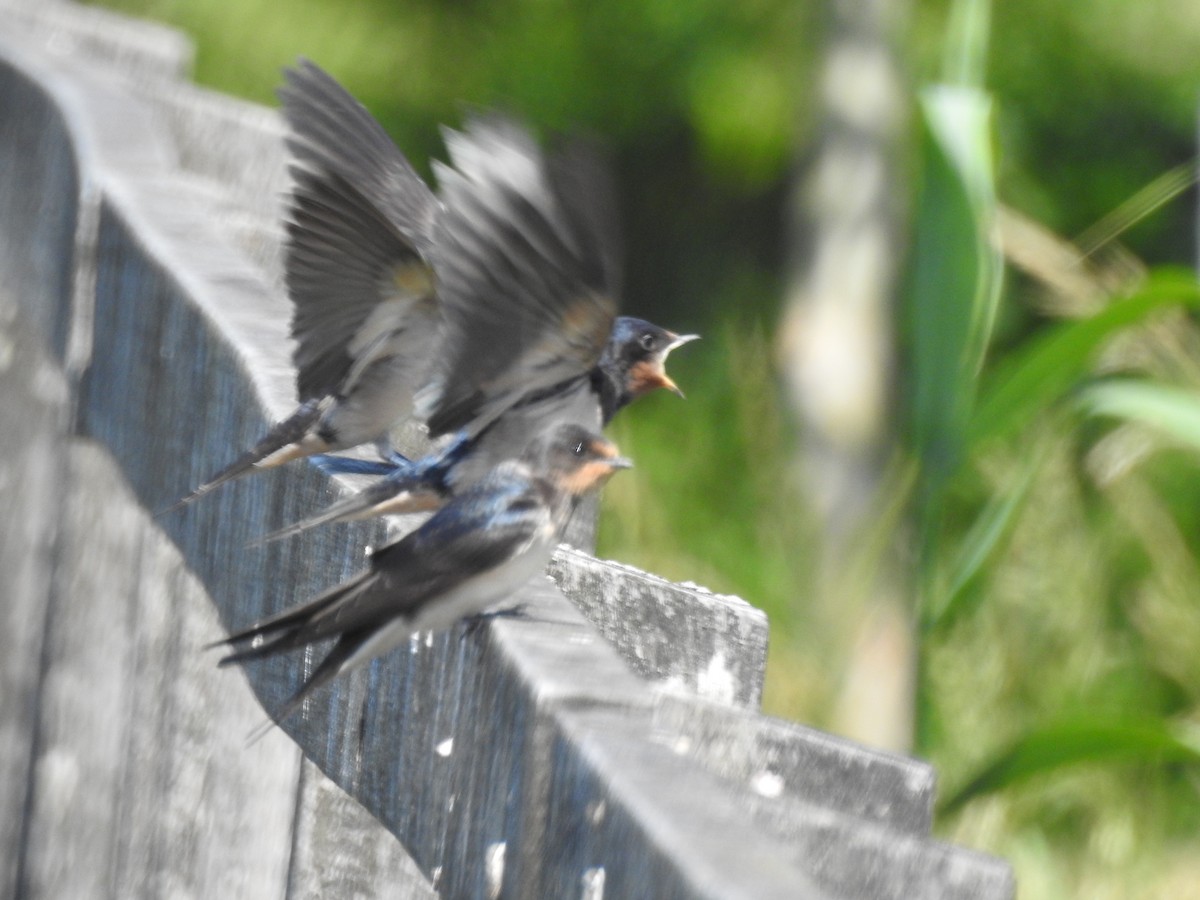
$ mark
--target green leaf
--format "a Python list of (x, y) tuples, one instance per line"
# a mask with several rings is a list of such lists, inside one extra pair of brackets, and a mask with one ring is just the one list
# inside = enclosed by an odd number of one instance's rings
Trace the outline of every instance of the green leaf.
[(1007, 788), (1035, 777), (1079, 765), (1131, 762), (1180, 762), (1200, 764), (1200, 738), (1195, 728), (1155, 719), (1115, 719), (1111, 717), (1066, 719), (1037, 728), (1018, 740), (958, 789), (940, 800), (938, 808), (940, 814), (951, 814), (975, 798)]
[(976, 380), (995, 315), (1002, 267), (987, 235), (995, 206), (991, 146), (991, 101), (987, 94), (975, 89), (942, 85), (927, 89), (921, 94), (922, 152), (921, 191), (917, 209), (916, 236), (907, 309), (913, 378), (911, 423), (913, 443), (933, 490), (955, 470), (960, 459)]
[(1192, 448), (1200, 449), (1200, 392), (1146, 380), (1115, 380), (1097, 384), (1082, 391), (1077, 400), (1078, 406), (1086, 415), (1114, 417), (1144, 424)]
[(982, 86), (987, 66), (987, 51), (990, 35), (991, 4), (986, 0), (956, 0), (951, 5), (945, 45), (942, 76), (946, 82), (966, 86)]
[(1057, 402), (1086, 374), (1100, 348), (1118, 331), (1139, 323), (1161, 309), (1182, 305), (1200, 309), (1200, 286), (1193, 275), (1169, 270), (1157, 273), (1136, 293), (1117, 301), (1090, 318), (1063, 323), (1027, 343), (1023, 348), (1009, 355), (997, 369), (972, 418), (969, 441), (973, 444), (1008, 436), (1027, 424), (1036, 414)]
[(960, 545), (948, 579), (949, 587), (940, 607), (933, 615), (929, 626), (936, 629), (951, 626), (966, 610), (969, 586), (995, 552), (1001, 541), (1009, 532), (1033, 482), (1033, 477), (1041, 462), (1035, 455), (1027, 459), (1018, 481), (1008, 492), (994, 496), (974, 522)]

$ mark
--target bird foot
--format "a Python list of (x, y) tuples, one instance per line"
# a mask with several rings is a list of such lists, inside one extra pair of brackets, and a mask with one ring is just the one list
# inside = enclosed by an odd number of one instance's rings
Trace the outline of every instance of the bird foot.
[(518, 603), (511, 606), (490, 610), (475, 614), (464, 619), (465, 627), (463, 634), (464, 639), (475, 635), (482, 626), (488, 621), (500, 618), (528, 618), (528, 603)]

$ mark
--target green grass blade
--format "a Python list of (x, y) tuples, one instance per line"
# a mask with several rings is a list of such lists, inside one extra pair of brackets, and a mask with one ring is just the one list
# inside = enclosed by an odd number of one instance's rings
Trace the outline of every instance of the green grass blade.
[(943, 57), (942, 80), (951, 84), (975, 87), (982, 86), (987, 66), (987, 52), (991, 31), (991, 5), (989, 0), (955, 0), (951, 6)]
[(1013, 786), (1037, 776), (1084, 764), (1108, 764), (1126, 762), (1180, 762), (1200, 764), (1200, 737), (1194, 731), (1164, 720), (1097, 717), (1067, 719), (1037, 728), (1018, 740), (958, 789), (941, 799), (938, 808), (939, 814), (951, 814), (975, 798)]
[(1085, 375), (1097, 352), (1110, 337), (1120, 330), (1139, 323), (1161, 309), (1182, 305), (1200, 309), (1200, 286), (1194, 276), (1173, 270), (1157, 273), (1137, 292), (1112, 304), (1092, 317), (1058, 325), (1009, 356), (996, 372), (973, 414), (969, 439), (972, 444), (1008, 436), (1023, 427), (1035, 414), (1057, 402)]
[(1014, 486), (1005, 493), (996, 495), (980, 513), (960, 544), (949, 576), (946, 596), (928, 624), (935, 629), (950, 627), (967, 609), (967, 600), (971, 595), (967, 589), (995, 552), (1005, 536), (1009, 534), (1018, 512), (1022, 507), (1041, 461), (1036, 457), (1030, 457)]
[(954, 472), (960, 458), (976, 378), (994, 318), (1002, 267), (986, 236), (994, 208), (990, 97), (971, 88), (939, 86), (922, 92), (922, 188), (917, 210), (916, 240), (907, 310), (913, 377), (911, 424), (914, 447), (934, 485)]
[(1200, 449), (1200, 392), (1150, 381), (1129, 379), (1103, 382), (1087, 388), (1080, 393), (1077, 404), (1086, 415), (1114, 417), (1146, 425), (1191, 448)]

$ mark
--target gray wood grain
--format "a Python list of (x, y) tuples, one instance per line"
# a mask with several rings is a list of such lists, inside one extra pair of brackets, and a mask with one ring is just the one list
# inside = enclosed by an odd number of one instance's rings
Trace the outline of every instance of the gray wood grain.
[(673, 688), (718, 702), (757, 708), (761, 701), (767, 649), (767, 619), (764, 613), (737, 597), (716, 594), (694, 586), (681, 586), (623, 564), (596, 558), (572, 548), (561, 547), (548, 569), (551, 577), (638, 674)]
[(67, 420), (67, 390), (64, 378), (58, 373), (10, 294), (0, 290), (0, 699), (0, 897), (16, 894), (29, 785), (31, 781), (43, 635), (49, 596), (65, 450), (60, 437)]
[(71, 450), (67, 481), (72, 487), (62, 513), (63, 528), (46, 647), (26, 861), (28, 894), (32, 897), (222, 896), (253, 897), (284, 894), (299, 757), (293, 744), (275, 732), (249, 748), (244, 739), (263, 711), (244, 688), (213, 690), (214, 670), (197, 648), (220, 629), (205, 593), (183, 569), (178, 552), (155, 531), (104, 450), (82, 443)]
[(307, 760), (302, 769), (295, 836), (287, 896), (290, 900), (323, 900), (332, 896), (349, 900), (436, 900), (437, 894), (426, 877), (396, 839), (352, 797), (331, 781)]
[(61, 527), (44, 643), (42, 684), (38, 699), (37, 754), (34, 768), (25, 861), (26, 883), (30, 897), (112, 897), (118, 832), (109, 824), (118, 802), (129, 708), (128, 682), (132, 676), (134, 599), (140, 546), (137, 507), (111, 503), (103, 481), (73, 491), (70, 467), (60, 474), (69, 485), (61, 512)]
[(121, 896), (141, 882), (140, 896), (250, 897), (283, 895), (285, 889), (300, 758), (295, 745), (274, 731), (248, 747), (245, 736), (264, 719), (261, 708), (239, 678), (225, 678), (213, 668), (213, 655), (200, 649), (223, 632), (212, 604), (199, 581), (187, 569), (176, 547), (160, 533), (139, 505), (110, 458), (102, 452), (87, 460), (121, 486), (122, 502), (138, 510), (141, 546), (135, 627), (136, 633), (130, 728), (127, 738), (121, 800)]

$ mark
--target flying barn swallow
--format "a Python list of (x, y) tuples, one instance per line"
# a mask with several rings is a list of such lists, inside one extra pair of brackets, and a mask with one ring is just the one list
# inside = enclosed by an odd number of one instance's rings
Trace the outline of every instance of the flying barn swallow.
[(417, 632), (439, 630), (483, 612), (512, 593), (544, 569), (578, 499), (597, 488), (618, 469), (631, 466), (611, 442), (576, 424), (563, 424), (543, 432), (529, 444), (519, 459), (505, 461), (469, 488), (451, 499), (416, 531), (372, 554), (369, 570), (329, 590), (308, 603), (265, 620), (218, 643), (225, 645), (250, 645), (221, 659), (221, 666), (267, 657), (336, 636), (337, 642), (300, 689), (271, 718), (277, 724), (297, 709), (313, 691), (340, 675), (397, 646)]
[(284, 264), (286, 285), (292, 302), (299, 407), (247, 451), (177, 503), (173, 509), (255, 469), (272, 467), (297, 458), (386, 440), (392, 425), (412, 412), (414, 394), (427, 377), (442, 323), (436, 297), (436, 277), (430, 259), (440, 204), (376, 120), (332, 78), (316, 66), (304, 61), (286, 72), (286, 83), (279, 92), (290, 133), (286, 142), (294, 157), (289, 169), (293, 183), (288, 204)]

